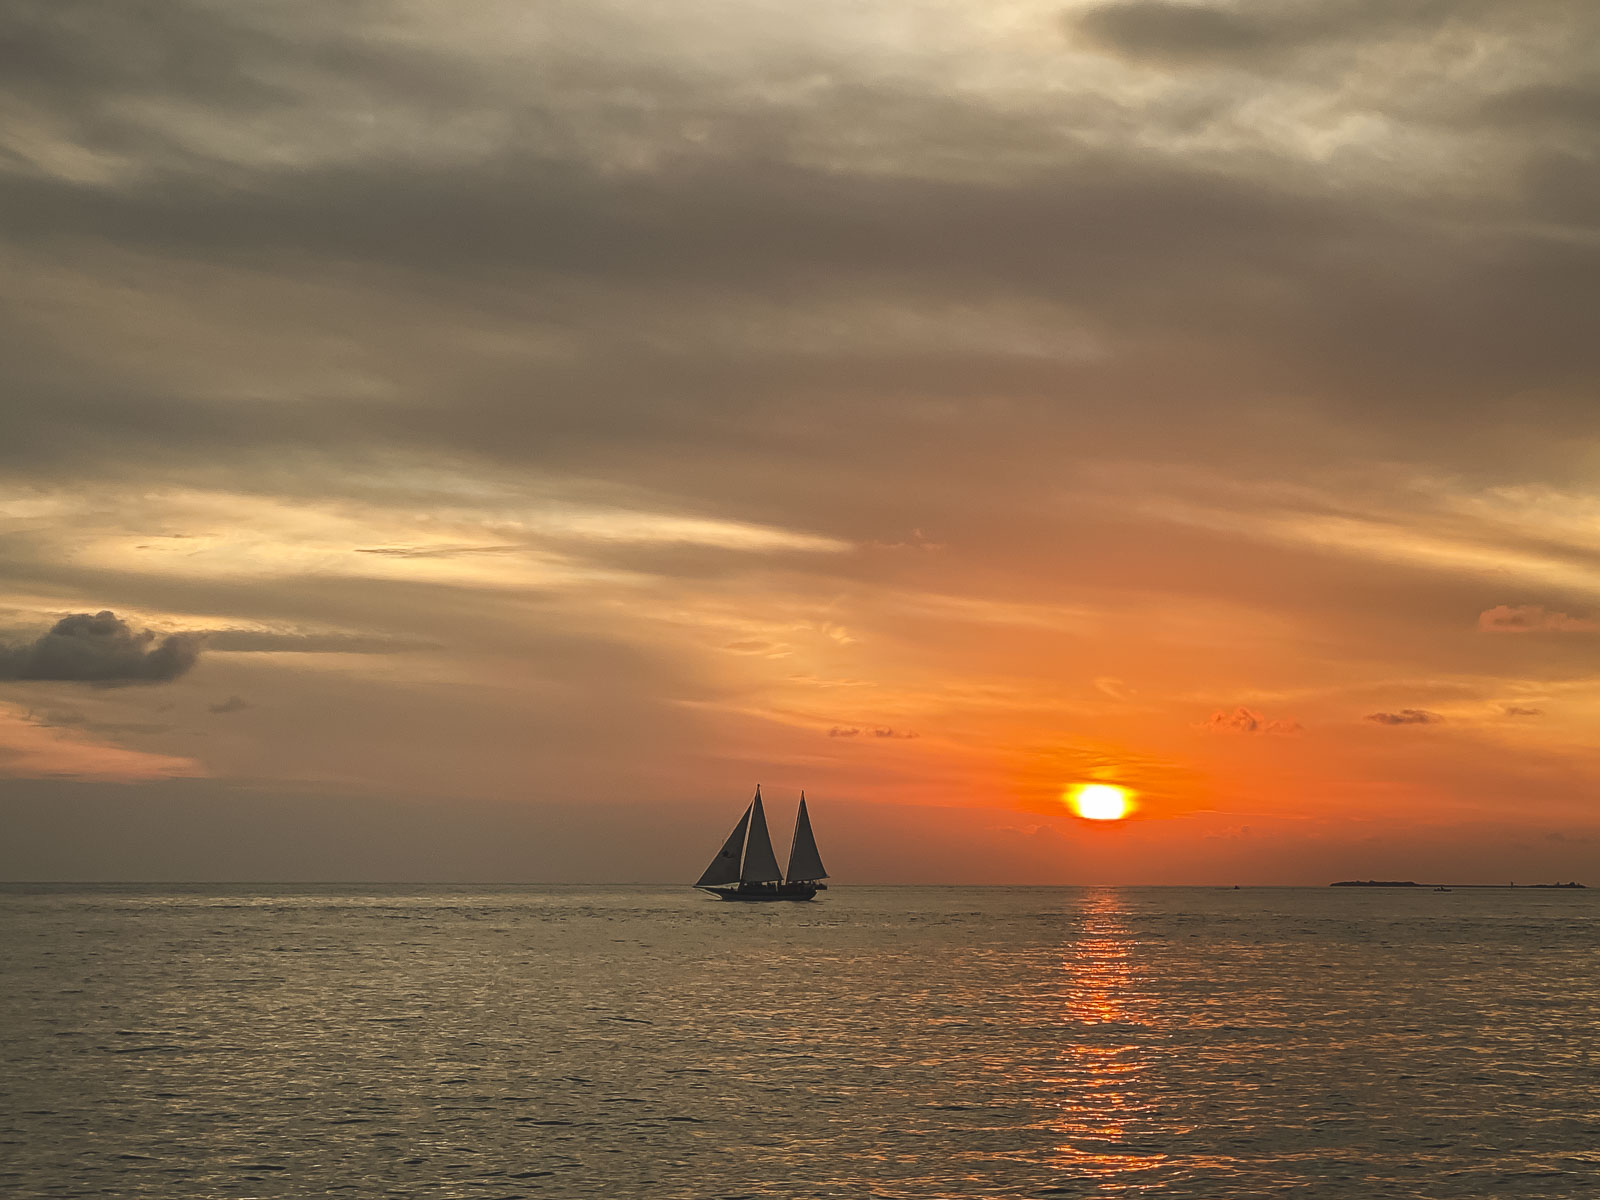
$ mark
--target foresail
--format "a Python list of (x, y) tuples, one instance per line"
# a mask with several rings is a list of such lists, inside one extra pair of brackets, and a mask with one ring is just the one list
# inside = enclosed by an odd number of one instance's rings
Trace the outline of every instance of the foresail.
[(828, 877), (816, 845), (802, 792), (786, 878), (790, 882), (817, 881)]
[(699, 887), (721, 885), (737, 882), (740, 878), (740, 860), (752, 811), (748, 807), (736, 827), (712, 862), (694, 886)]
[(780, 881), (783, 877), (773, 850), (758, 789), (750, 810), (750, 828), (740, 880), (747, 883)]

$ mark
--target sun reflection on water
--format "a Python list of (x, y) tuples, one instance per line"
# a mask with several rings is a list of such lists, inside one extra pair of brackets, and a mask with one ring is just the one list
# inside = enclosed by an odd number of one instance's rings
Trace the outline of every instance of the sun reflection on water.
[(1150, 1096), (1148, 1038), (1131, 1035), (1153, 1026), (1149, 997), (1145, 992), (1124, 896), (1113, 889), (1085, 895), (1077, 912), (1077, 931), (1063, 948), (1063, 1018), (1069, 1030), (1060, 1056), (1062, 1101), (1053, 1128), (1062, 1138), (1055, 1147), (1056, 1167), (1071, 1174), (1125, 1181), (1130, 1174), (1159, 1168), (1167, 1156), (1148, 1141), (1154, 1130), (1155, 1107)]

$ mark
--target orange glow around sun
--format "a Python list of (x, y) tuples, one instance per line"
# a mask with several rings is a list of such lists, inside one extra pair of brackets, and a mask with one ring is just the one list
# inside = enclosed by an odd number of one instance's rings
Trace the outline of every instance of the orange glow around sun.
[(1066, 799), (1077, 815), (1088, 820), (1105, 821), (1119, 820), (1127, 816), (1132, 807), (1129, 792), (1125, 789), (1112, 784), (1077, 784), (1068, 791)]

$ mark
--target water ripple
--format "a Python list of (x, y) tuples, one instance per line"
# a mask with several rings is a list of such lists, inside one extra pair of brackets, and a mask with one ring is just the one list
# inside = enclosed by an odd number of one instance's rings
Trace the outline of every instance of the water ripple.
[(1596, 1086), (1598, 893), (1417, 895), (1310, 890), (836, 889), (816, 906), (722, 906), (681, 889), (0, 887), (0, 1000), (0, 1193), (8, 1196), (297, 1197), (327, 1193), (393, 1197), (881, 1197), (885, 1200), (1115, 1196), (1168, 1198), (1573, 1197), (1593, 1194), (1600, 1172), (1600, 1090)]

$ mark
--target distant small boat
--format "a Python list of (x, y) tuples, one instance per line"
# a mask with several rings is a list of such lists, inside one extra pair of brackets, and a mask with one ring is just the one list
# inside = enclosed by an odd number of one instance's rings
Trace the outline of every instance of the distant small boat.
[(714, 859), (694, 886), (725, 900), (746, 901), (808, 901), (827, 886), (819, 881), (828, 877), (819, 854), (809, 820), (804, 794), (801, 794), (787, 872), (780, 871), (770, 839), (758, 786), (753, 800)]
[(1452, 891), (1451, 888), (1443, 886), (1435, 886), (1432, 890), (1437, 893), (1447, 893)]

